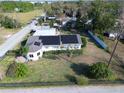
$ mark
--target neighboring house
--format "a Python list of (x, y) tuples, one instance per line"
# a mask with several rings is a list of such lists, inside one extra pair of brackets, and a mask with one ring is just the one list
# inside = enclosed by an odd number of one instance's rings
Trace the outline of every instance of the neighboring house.
[(51, 28), (47, 23), (45, 24), (45, 23), (41, 25), (43, 26), (34, 26), (32, 29), (33, 33), (34, 31), (33, 36), (47, 36), (50, 35), (48, 36), (53, 35), (58, 35), (59, 34), (56, 28)]
[(41, 28), (36, 30), (36, 32), (32, 35), (35, 36), (40, 36), (43, 35), (41, 36), (52, 35), (58, 35), (56, 28), (50, 28), (50, 26), (42, 26)]
[(120, 33), (120, 40), (124, 40), (124, 31), (123, 33), (113, 32), (105, 32), (104, 35), (105, 36), (109, 37), (109, 39), (115, 40)]
[(42, 58), (43, 52), (47, 51), (58, 50), (68, 50), (66, 49), (72, 50), (77, 49), (81, 49), (82, 42), (80, 37), (81, 36), (77, 34), (75, 35), (64, 35), (48, 36), (32, 36), (28, 39), (26, 44), (29, 48), (29, 53), (28, 51), (27, 56), (28, 60), (32, 60), (33, 61), (38, 60), (41, 56)]

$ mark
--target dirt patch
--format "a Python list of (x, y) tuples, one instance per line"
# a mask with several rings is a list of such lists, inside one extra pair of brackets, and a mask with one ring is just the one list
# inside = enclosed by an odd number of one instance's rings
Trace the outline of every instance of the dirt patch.
[(94, 46), (94, 43), (90, 42), (89, 41), (86, 48), (84, 48), (84, 54), (80, 56), (73, 58), (72, 59), (73, 61), (78, 62), (83, 62), (84, 64), (84, 62), (88, 64), (90, 64), (101, 61), (108, 61), (108, 60), (110, 56), (110, 54), (109, 54), (102, 49), (98, 48), (95, 44)]
[(81, 63), (92, 64), (97, 62), (106, 61), (107, 62), (109, 60), (110, 56), (110, 54), (109, 54), (105, 51), (104, 50), (99, 48), (95, 45), (93, 44), (95, 43), (89, 42), (88, 43), (86, 48), (84, 48), (83, 53), (84, 51), (83, 55), (82, 55), (75, 57), (68, 57), (65, 55), (60, 55), (56, 57), (60, 60), (64, 60), (65, 62), (65, 60), (70, 62), (77, 63)]

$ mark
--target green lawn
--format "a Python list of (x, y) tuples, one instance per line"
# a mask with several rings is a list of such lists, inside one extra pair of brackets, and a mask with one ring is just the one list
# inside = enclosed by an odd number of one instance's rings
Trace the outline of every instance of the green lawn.
[[(67, 77), (65, 76), (71, 75), (75, 75), (74, 71), (72, 70), (70, 66), (71, 66), (71, 63), (63, 61), (55, 60), (47, 59), (43, 59), (42, 57), (42, 59), (36, 62), (31, 62), (26, 64), (28, 65), (30, 71), (28, 75), (29, 76), (27, 76), (23, 78), (10, 78), (6, 77), (1, 81), (0, 82), (8, 83), (21, 82), (49, 82), (64, 81), (68, 81)], [(0, 65), (3, 66), (5, 67), (3, 68), (7, 68), (8, 64), (8, 62), (6, 62), (7, 64), (1, 62)]]

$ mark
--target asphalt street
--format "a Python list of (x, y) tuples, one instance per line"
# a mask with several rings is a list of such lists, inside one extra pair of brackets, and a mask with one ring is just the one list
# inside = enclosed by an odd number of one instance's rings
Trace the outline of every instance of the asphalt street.
[(83, 87), (79, 86), (64, 86), (66, 87), (62, 86), (64, 87), (49, 87), (35, 88), (20, 88), (14, 89), (16, 88), (8, 89), (0, 89), (0, 93), (124, 93), (124, 86), (81, 86)]

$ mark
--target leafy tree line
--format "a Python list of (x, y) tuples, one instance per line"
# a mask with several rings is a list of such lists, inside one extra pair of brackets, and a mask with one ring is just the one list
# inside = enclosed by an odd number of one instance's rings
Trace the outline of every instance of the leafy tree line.
[(0, 3), (0, 10), (3, 12), (12, 12), (16, 9), (14, 8), (18, 8), (18, 12), (26, 12), (34, 9), (34, 8), (33, 4), (32, 4), (28, 2), (24, 2), (12, 1), (4, 1)]
[[(80, 26), (81, 23), (83, 25), (81, 25), (82, 27), (82, 28), (91, 30), (95, 33), (103, 33), (103, 32), (113, 28), (116, 22), (116, 18), (117, 20), (120, 15), (120, 9), (121, 7), (119, 2), (107, 2), (103, 0), (96, 0), (92, 2), (88, 5), (90, 5), (87, 11), (86, 15), (82, 16), (84, 17), (78, 18), (78, 23), (77, 28), (81, 27)], [(85, 23), (89, 20), (91, 20), (91, 21), (87, 26)], [(81, 22), (80, 21), (81, 19)]]

